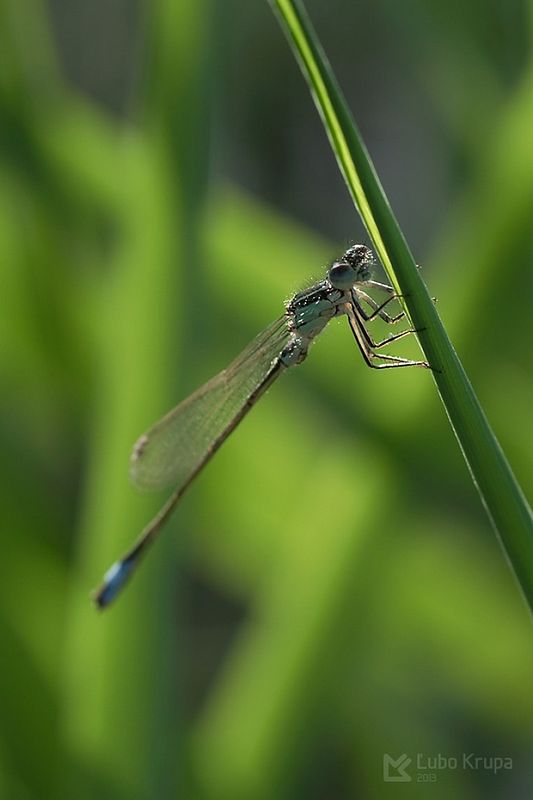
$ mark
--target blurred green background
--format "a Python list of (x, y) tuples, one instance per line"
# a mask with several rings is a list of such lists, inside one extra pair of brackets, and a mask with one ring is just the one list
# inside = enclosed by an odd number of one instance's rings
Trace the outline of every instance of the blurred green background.
[[(530, 618), (467, 472), (428, 373), (421, 370), (372, 372), (363, 365), (345, 321), (331, 324), (302, 367), (285, 375), (230, 439), (184, 500), (161, 540), (117, 605), (99, 616), (88, 594), (165, 498), (137, 495), (128, 482), (128, 458), (133, 440), (161, 414), (230, 361), (260, 329), (281, 313), (283, 299), (323, 274), (324, 265), (354, 241), (366, 241), (298, 68), (266, 2), (195, 0), (48, 0), (0, 0), (0, 321), (2, 556), (0, 560), (0, 797), (9, 800), (186, 798), (192, 800), (336, 800), (391, 797), (520, 798), (532, 795), (533, 686)], [(487, 414), (526, 492), (531, 494), (533, 379), (531, 368), (533, 257), (533, 6), (518, 0), (307, 1), (309, 10), (408, 240)], [(410, 756), (409, 783), (384, 782), (383, 755)], [(463, 755), (513, 759), (510, 769), (462, 766)], [(458, 760), (457, 768), (429, 768), (438, 755)]]

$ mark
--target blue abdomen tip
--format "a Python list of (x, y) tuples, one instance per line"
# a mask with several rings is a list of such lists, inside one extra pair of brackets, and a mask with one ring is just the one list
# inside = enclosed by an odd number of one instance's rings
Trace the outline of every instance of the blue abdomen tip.
[(102, 586), (97, 592), (94, 599), (99, 608), (104, 608), (113, 601), (124, 585), (130, 573), (133, 562), (124, 560), (115, 563), (105, 574)]

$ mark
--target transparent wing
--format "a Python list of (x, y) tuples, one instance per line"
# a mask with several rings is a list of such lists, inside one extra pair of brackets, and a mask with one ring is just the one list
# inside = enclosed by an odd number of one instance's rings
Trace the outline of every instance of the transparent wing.
[(253, 340), (250, 344), (228, 367), (202, 386), (154, 425), (135, 443), (130, 462), (130, 475), (135, 485), (142, 489), (158, 489), (172, 484), (180, 488), (207, 458), (213, 443), (219, 440), (245, 406), (248, 399), (268, 374), (275, 358), (279, 355), (290, 336), (286, 318), (282, 317), (273, 323)]

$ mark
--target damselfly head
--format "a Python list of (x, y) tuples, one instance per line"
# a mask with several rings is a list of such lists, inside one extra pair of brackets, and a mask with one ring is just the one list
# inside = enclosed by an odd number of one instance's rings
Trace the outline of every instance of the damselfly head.
[(367, 280), (371, 274), (371, 269), (374, 264), (372, 251), (364, 245), (354, 245), (346, 251), (341, 260), (333, 263), (328, 270), (328, 277), (329, 281), (334, 288), (345, 291), (350, 289), (357, 283)]

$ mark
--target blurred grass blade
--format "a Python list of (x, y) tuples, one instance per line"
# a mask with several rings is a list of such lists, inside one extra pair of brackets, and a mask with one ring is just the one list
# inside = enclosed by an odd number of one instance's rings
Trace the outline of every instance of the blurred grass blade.
[(404, 297), (403, 302), (415, 328), (419, 331), (419, 340), (427, 359), (434, 369), (433, 375), (445, 409), (481, 498), (529, 604), (533, 608), (533, 521), (531, 510), (493, 433), (464, 370), (440, 320), (397, 221), (391, 209), (360, 135), (302, 4), (297, 0), (270, 0), (299, 62), (321, 116), (342, 174), (375, 248), (393, 284)]

